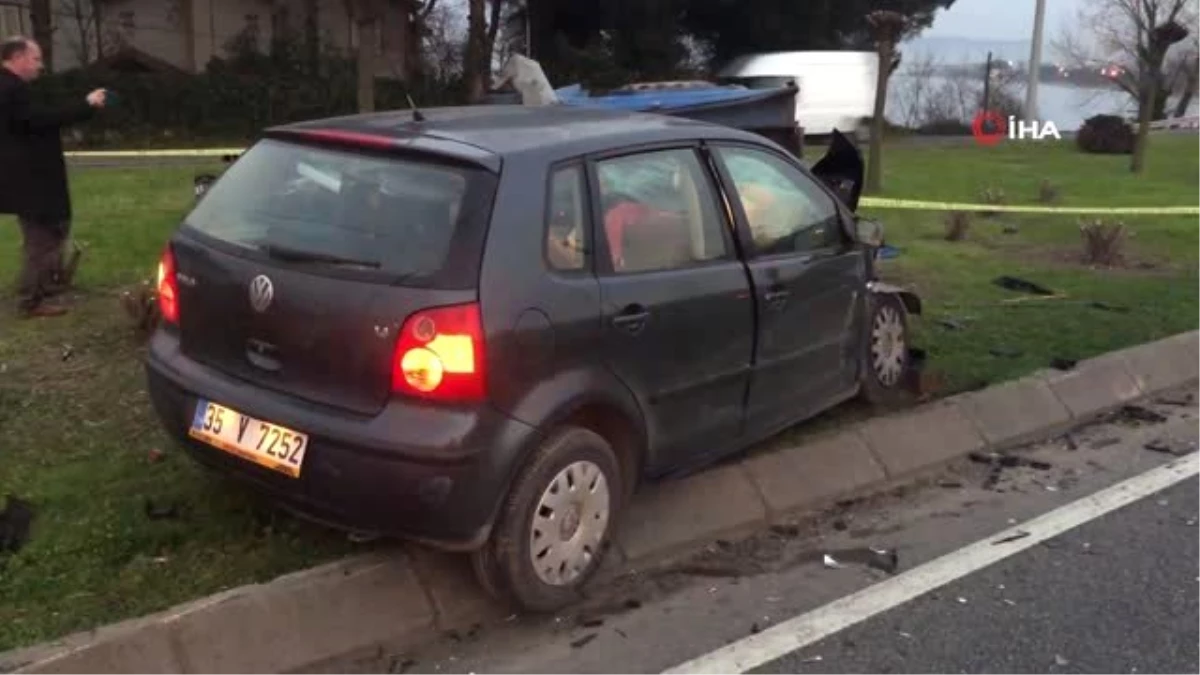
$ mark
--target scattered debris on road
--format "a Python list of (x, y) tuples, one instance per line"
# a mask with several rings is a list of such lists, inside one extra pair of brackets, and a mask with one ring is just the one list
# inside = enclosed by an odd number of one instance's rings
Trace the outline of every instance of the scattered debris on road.
[(401, 657), (394, 657), (389, 664), (388, 672), (392, 674), (402, 674), (406, 673), (418, 663), (414, 659)]
[(1192, 441), (1186, 441), (1174, 438), (1159, 437), (1148, 442), (1143, 446), (1147, 450), (1164, 454), (1169, 454), (1177, 457), (1189, 454), (1197, 449), (1196, 443)]
[(62, 350), (61, 357), (61, 361), (65, 362), (71, 358), (74, 354), (73, 347), (69, 344), (64, 344)]
[(0, 511), (0, 553), (17, 553), (28, 541), (34, 513), (31, 503), (8, 494), (4, 511)]
[(994, 546), (1023, 539), (1031, 536), (1029, 532), (1022, 530), (992, 542)]
[(899, 568), (899, 560), (898, 551), (891, 549), (869, 548), (856, 548), (852, 549), (842, 549), (825, 553), (822, 558), (822, 565), (828, 569), (842, 569), (848, 564), (862, 565), (874, 569), (882, 571), (890, 575), (895, 574)]
[(158, 448), (152, 448), (148, 451), (147, 458), (150, 464), (154, 464), (163, 460), (165, 456), (164, 452)]
[(800, 533), (800, 529), (798, 525), (792, 524), (778, 524), (770, 526), (770, 532), (781, 537), (792, 538), (798, 537)]
[(1165, 422), (1169, 419), (1166, 416), (1142, 406), (1141, 405), (1126, 405), (1116, 412), (1114, 422), (1130, 426), (1140, 426), (1143, 424), (1157, 424)]
[(1194, 402), (1195, 398), (1194, 394), (1190, 392), (1182, 392), (1184, 393), (1168, 394), (1156, 397), (1155, 402), (1161, 404), (1179, 407), (1190, 406)]
[(957, 597), (957, 602), (960, 604), (968, 604), (968, 600), (964, 597), (959, 596), (961, 597)]
[(1069, 660), (1061, 655), (1055, 655), (1054, 660), (1056, 666), (1060, 667), (1064, 667), (1070, 664)]
[(936, 319), (936, 324), (941, 327), (951, 331), (963, 331), (966, 327), (965, 323), (961, 320), (955, 318), (948, 317), (944, 318)]
[(579, 649), (585, 646), (594, 640), (598, 636), (595, 633), (591, 633), (571, 642), (570, 645), (573, 649)]

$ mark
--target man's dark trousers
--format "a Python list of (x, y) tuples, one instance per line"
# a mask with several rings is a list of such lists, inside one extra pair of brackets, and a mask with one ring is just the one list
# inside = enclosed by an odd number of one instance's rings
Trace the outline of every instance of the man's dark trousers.
[(34, 310), (65, 281), (63, 259), (65, 242), (69, 227), (69, 221), (57, 221), (21, 216), (18, 220), (23, 236), (23, 258), (18, 284), (19, 308), (26, 312)]

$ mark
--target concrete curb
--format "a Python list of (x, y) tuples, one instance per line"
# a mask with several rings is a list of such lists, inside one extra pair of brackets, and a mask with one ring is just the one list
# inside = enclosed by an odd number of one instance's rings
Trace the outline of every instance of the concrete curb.
[[(1139, 398), (1196, 382), (1200, 374), (1200, 332), (1194, 331), (1086, 360), (1069, 372), (1045, 371), (988, 389), (957, 396), (821, 437), (804, 445), (762, 454), (647, 490), (632, 506), (597, 582), (601, 583), (633, 565), (643, 566), (722, 537), (739, 533), (940, 467), (972, 451), (1005, 449), (1062, 432)], [(0, 655), (0, 672), (296, 672), (339, 658), (386, 649), (398, 654), (444, 631), (461, 630), (500, 619), (508, 612), (482, 596), (463, 557), (419, 549), (358, 556), (259, 584), (237, 588), (157, 614)]]

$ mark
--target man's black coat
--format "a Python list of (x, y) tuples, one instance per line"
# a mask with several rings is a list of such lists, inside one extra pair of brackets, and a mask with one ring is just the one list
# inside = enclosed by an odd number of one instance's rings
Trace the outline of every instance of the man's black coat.
[(71, 205), (61, 138), (61, 128), (87, 120), (95, 110), (82, 99), (79, 105), (56, 109), (41, 109), (31, 104), (29, 84), (0, 65), (0, 214), (16, 214), (49, 224), (70, 220)]

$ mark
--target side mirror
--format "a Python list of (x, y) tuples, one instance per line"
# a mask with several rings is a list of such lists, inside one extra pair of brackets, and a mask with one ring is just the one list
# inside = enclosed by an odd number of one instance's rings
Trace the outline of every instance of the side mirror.
[(873, 248), (877, 248), (882, 246), (884, 242), (884, 229), (881, 223), (871, 220), (861, 219), (856, 219), (855, 226), (855, 239), (862, 244)]

